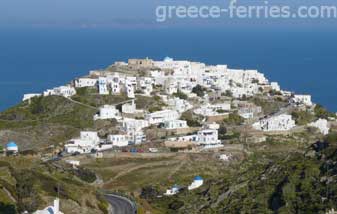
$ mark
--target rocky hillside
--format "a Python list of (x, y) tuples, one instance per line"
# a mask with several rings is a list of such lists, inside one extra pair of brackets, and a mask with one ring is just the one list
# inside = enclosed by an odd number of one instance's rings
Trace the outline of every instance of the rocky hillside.
[(315, 143), (305, 150), (300, 151), (273, 153), (268, 151), (255, 152), (239, 165), (234, 166), (225, 173), (222, 180), (208, 180), (202, 188), (194, 191), (183, 191), (175, 197), (170, 197), (156, 198), (154, 193), (153, 198), (148, 198), (151, 204), (162, 213), (325, 213), (327, 209), (336, 208), (337, 182), (337, 135), (334, 133), (328, 136), (324, 141)]
[(74, 169), (69, 166), (60, 163), (46, 162), (44, 163), (37, 159), (32, 157), (21, 157), (4, 157), (0, 158), (0, 213), (13, 214), (25, 211), (32, 212), (38, 209), (42, 209), (52, 204), (55, 197), (60, 197), (61, 201), (61, 210), (65, 213), (69, 214), (86, 213), (95, 214), (106, 213), (109, 205), (104, 201), (102, 196), (92, 187), (87, 184), (96, 180), (95, 174), (85, 169)]
[(37, 149), (46, 148), (51, 145), (57, 145), (71, 138), (78, 136), (81, 130), (92, 129), (101, 129), (105, 126), (113, 127), (111, 121), (99, 122), (95, 123), (93, 120), (93, 116), (97, 113), (99, 106), (106, 104), (114, 104), (125, 100), (125, 97), (119, 96), (101, 96), (89, 95), (87, 91), (83, 90), (71, 99), (58, 96), (41, 97), (32, 99), (30, 103), (24, 102), (1, 113), (0, 114), (0, 144), (4, 145), (11, 140), (15, 141), (20, 147), (21, 150), (30, 149)]

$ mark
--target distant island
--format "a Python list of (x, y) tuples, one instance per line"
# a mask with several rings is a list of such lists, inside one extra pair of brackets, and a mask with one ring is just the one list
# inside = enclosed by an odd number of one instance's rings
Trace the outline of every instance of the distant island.
[(3, 209), (8, 213), (38, 212), (54, 202), (53, 209), (68, 213), (109, 213), (124, 208), (116, 207), (116, 200), (124, 200), (128, 211), (135, 209), (141, 213), (335, 213), (337, 196), (336, 189), (337, 127), (336, 114), (313, 102), (310, 95), (283, 90), (277, 82), (268, 80), (263, 73), (256, 70), (231, 69), (226, 65), (210, 65), (167, 57), (160, 61), (149, 59), (130, 59), (126, 62), (116, 62), (103, 70), (95, 70), (64, 85), (36, 93), (24, 94), (22, 102), (0, 113), (1, 166), (0, 183), (0, 214)]

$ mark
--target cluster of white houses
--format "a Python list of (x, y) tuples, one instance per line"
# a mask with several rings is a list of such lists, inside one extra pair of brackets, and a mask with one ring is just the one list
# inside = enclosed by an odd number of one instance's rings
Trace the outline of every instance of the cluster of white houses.
[[(70, 97), (76, 94), (76, 89), (86, 87), (95, 87), (100, 95), (113, 95), (124, 94), (133, 101), (122, 104), (121, 109), (111, 105), (100, 106), (98, 114), (94, 115), (93, 120), (116, 119), (120, 125), (120, 135), (108, 135), (106, 139), (100, 139), (96, 132), (81, 132), (81, 136), (77, 139), (72, 139), (65, 147), (66, 151), (72, 153), (76, 152), (87, 153), (93, 150), (101, 151), (115, 146), (119, 147), (134, 144), (139, 144), (145, 141), (144, 129), (155, 124), (163, 124), (163, 128), (170, 130), (188, 128), (187, 122), (180, 119), (183, 112), (190, 110), (195, 114), (210, 117), (225, 116), (231, 113), (234, 107), (240, 116), (246, 119), (256, 118), (262, 111), (261, 107), (250, 103), (239, 103), (238, 98), (250, 97), (265, 91), (273, 90), (289, 98), (294, 105), (312, 106), (311, 95), (294, 95), (287, 91), (282, 90), (277, 82), (269, 82), (264, 75), (256, 70), (246, 70), (230, 69), (225, 65), (210, 66), (200, 62), (180, 61), (167, 57), (162, 61), (154, 61), (150, 59), (130, 59), (128, 63), (116, 62), (113, 66), (118, 66), (139, 71), (148, 71), (141, 77), (137, 71), (133, 74), (129, 72), (99, 71), (93, 71), (86, 77), (75, 79), (71, 84), (47, 90), (41, 94), (25, 94), (23, 100), (28, 100), (33, 97), (54, 95)], [(205, 127), (196, 134), (171, 138), (170, 141), (188, 141), (205, 148), (215, 148), (220, 147), (221, 143), (218, 139), (218, 129), (214, 127)], [(259, 120), (252, 127), (261, 131), (288, 131), (295, 127), (295, 122), (290, 115), (284, 114)], [(203, 90), (237, 98), (234, 102), (225, 102), (217, 104), (210, 104), (208, 93), (203, 97), (195, 98), (202, 101), (200, 105), (194, 106), (185, 99), (179, 98), (180, 91), (190, 99), (198, 96), (193, 89), (199, 85)], [(142, 109), (137, 109), (135, 104), (136, 94), (147, 96), (158, 95), (167, 105), (161, 110), (150, 113)], [(320, 120), (310, 125), (318, 128), (324, 133), (328, 132), (325, 122)], [(142, 119), (135, 119), (137, 114), (142, 115)], [(154, 89), (161, 89), (160, 93)]]
[[(99, 71), (91, 71), (89, 77), (78, 78), (73, 81), (71, 85), (61, 86), (53, 89), (49, 89), (41, 94), (25, 94), (24, 100), (30, 99), (31, 97), (43, 95), (43, 96), (56, 95), (68, 97), (73, 96), (76, 92), (75, 88), (90, 87), (97, 87), (100, 95), (125, 93), (130, 98), (135, 98), (135, 93), (138, 92), (150, 97), (155, 85), (161, 85), (167, 95), (171, 95), (180, 91), (184, 93), (189, 97), (194, 97), (195, 95), (192, 91), (194, 87), (198, 85), (222, 93), (229, 93), (235, 98), (249, 97), (259, 93), (265, 89), (272, 89), (287, 95), (289, 92), (281, 90), (277, 82), (269, 82), (264, 75), (256, 70), (246, 70), (230, 69), (225, 65), (210, 66), (200, 62), (182, 61), (173, 60), (172, 58), (167, 57), (162, 61), (154, 61), (150, 59), (130, 59), (128, 63), (116, 62), (114, 66), (127, 66), (133, 69), (148, 69), (148, 76), (133, 76), (129, 74), (115, 72)], [(295, 95), (293, 99), (293, 103), (312, 105), (311, 99), (311, 95)], [(174, 105), (173, 101), (169, 101)], [(180, 105), (178, 102), (176, 105)]]

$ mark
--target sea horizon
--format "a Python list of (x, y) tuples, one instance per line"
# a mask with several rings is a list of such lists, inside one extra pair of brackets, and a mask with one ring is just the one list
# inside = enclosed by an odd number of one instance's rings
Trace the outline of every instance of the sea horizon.
[(337, 111), (337, 86), (334, 82), (337, 76), (337, 62), (334, 57), (334, 52), (337, 48), (335, 41), (337, 37), (337, 30), (326, 28), (317, 30), (308, 28), (298, 29), (257, 28), (256, 30), (249, 29), (229, 28), (212, 30), (184, 29), (177, 28), (149, 29), (145, 28), (140, 29), (82, 28), (37, 28), (8, 28), (1, 30), (2, 39), (0, 41), (1, 52), (0, 71), (2, 77), (0, 81), (0, 112), (19, 103), (24, 93), (41, 93), (43, 90), (68, 83), (74, 78), (88, 74), (89, 70), (103, 69), (116, 61), (125, 61), (129, 58), (143, 58), (148, 57), (159, 61), (166, 56), (181, 60), (199, 61), (208, 64), (225, 64), (234, 69), (256, 69), (265, 74), (269, 80), (279, 82), (282, 88), (300, 94), (311, 94), (315, 103), (321, 104), (331, 111)]

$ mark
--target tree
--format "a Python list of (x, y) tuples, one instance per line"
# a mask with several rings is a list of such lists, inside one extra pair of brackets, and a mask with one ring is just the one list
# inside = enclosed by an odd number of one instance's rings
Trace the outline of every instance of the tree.
[(224, 119), (224, 123), (228, 125), (240, 125), (244, 122), (244, 118), (243, 118), (239, 115), (236, 113), (233, 113), (229, 114), (228, 118)]
[(204, 93), (205, 90), (202, 86), (198, 84), (198, 85), (195, 86), (192, 90), (193, 93), (197, 94), (197, 96), (202, 97), (205, 95), (205, 91)]
[(186, 100), (188, 97), (187, 95), (179, 90), (178, 89), (177, 93), (174, 93), (173, 96), (178, 97), (178, 98)]
[(328, 119), (330, 117), (335, 117), (335, 115), (334, 114), (330, 112), (322, 106), (318, 104), (317, 104), (314, 109), (314, 110), (316, 117), (321, 118)]

